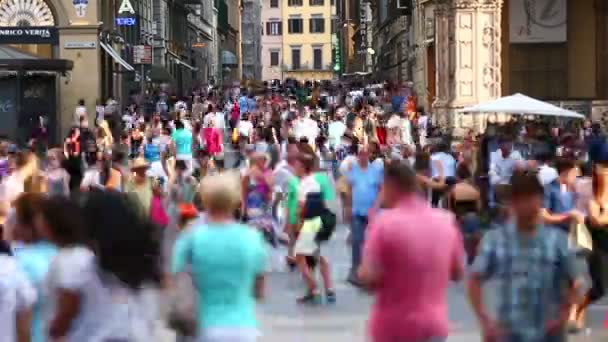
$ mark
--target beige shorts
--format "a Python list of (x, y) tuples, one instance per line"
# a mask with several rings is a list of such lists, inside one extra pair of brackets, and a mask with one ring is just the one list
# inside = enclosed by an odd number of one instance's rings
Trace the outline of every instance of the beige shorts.
[(315, 240), (317, 234), (321, 227), (322, 223), (320, 217), (317, 217), (312, 219), (307, 220), (303, 223), (294, 246), (294, 253), (296, 256), (299, 255), (310, 256), (315, 255), (319, 247)]

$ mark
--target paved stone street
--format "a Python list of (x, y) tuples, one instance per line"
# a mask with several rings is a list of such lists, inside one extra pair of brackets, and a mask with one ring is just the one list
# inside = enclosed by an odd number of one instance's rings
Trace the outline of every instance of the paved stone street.
[[(324, 249), (324, 254), (328, 255), (333, 263), (333, 272), (339, 301), (334, 305), (326, 305), (314, 307), (300, 306), (295, 303), (295, 298), (303, 293), (303, 288), (298, 274), (282, 271), (274, 271), (269, 275), (266, 300), (258, 307), (262, 333), (261, 342), (366, 342), (365, 326), (372, 298), (366, 294), (353, 288), (344, 282), (347, 275), (349, 264), (349, 255), (345, 241), (347, 228), (341, 227), (332, 241)], [(466, 300), (464, 285), (458, 282), (449, 289), (449, 314), (451, 322), (451, 331), (448, 342), (475, 342), (480, 341), (478, 328), (469, 305)], [(608, 341), (608, 329), (603, 328), (603, 321), (608, 311), (608, 305), (600, 304), (591, 308), (588, 317), (590, 331), (570, 338), (570, 342)], [(491, 287), (486, 293), (487, 301), (491, 305), (495, 302)], [(172, 341), (171, 334), (167, 334), (167, 342)], [(277, 259), (274, 263), (279, 264)]]

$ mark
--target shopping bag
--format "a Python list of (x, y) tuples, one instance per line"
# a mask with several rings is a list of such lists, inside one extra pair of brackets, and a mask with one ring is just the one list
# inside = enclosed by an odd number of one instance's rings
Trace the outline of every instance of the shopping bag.
[(573, 248), (578, 250), (587, 251), (592, 251), (593, 241), (590, 233), (585, 224), (582, 223), (572, 224), (569, 233), (569, 244), (570, 248)]
[(237, 144), (239, 139), (239, 135), (238, 130), (237, 128), (234, 128), (232, 134), (232, 143)]

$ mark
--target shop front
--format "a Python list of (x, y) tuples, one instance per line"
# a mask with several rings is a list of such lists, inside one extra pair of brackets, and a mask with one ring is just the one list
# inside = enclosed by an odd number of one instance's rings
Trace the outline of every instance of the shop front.
[(94, 115), (95, 102), (99, 99), (100, 79), (100, 71), (99, 67), (100, 49), (98, 37), (99, 27), (97, 8), (97, 2), (86, 0), (0, 0), (0, 48), (2, 48), (2, 66), (4, 95), (15, 99), (14, 112), (12, 116), (3, 116), (0, 126), (18, 128), (9, 131), (11, 137), (22, 139), (37, 122), (33, 116), (45, 116), (50, 118), (45, 121), (52, 139), (58, 142), (68, 131), (73, 122), (72, 115), (80, 98), (85, 101), (90, 117)]

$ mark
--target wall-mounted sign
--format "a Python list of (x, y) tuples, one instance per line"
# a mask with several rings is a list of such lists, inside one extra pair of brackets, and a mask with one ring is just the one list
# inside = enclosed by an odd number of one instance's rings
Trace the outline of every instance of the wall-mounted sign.
[(134, 64), (152, 64), (152, 46), (148, 45), (136, 45), (133, 49), (133, 58)]
[(76, 15), (81, 18), (86, 16), (86, 13), (89, 1), (87, 0), (72, 0), (74, 8), (75, 8)]
[(116, 17), (115, 19), (117, 27), (118, 26), (132, 26), (136, 25), (136, 18), (134, 17)]
[(567, 41), (567, 0), (510, 0), (509, 30), (511, 43), (555, 43)]
[(29, 28), (19, 27), (0, 27), (0, 44), (58, 44), (58, 32), (56, 28), (52, 27), (33, 27)]
[(115, 18), (116, 26), (135, 26), (137, 21), (133, 15), (136, 13), (130, 1), (131, 0), (122, 0), (121, 4), (118, 10), (118, 17)]
[(334, 72), (339, 74), (342, 68), (341, 62), (342, 64), (341, 58), (339, 41), (338, 37), (335, 33), (333, 34), (332, 35), (332, 42), (333, 58), (333, 62), (334, 66), (333, 68)]
[(94, 49), (97, 47), (97, 43), (94, 41), (90, 41), (88, 42), (67, 42), (64, 44), (64, 48), (67, 49)]
[(124, 14), (126, 13), (135, 14), (135, 12), (134, 8), (129, 0), (122, 0), (121, 4), (118, 11), (119, 14)]
[(358, 52), (360, 54), (366, 54), (368, 46), (367, 27), (367, 9), (369, 4), (367, 0), (361, 0), (360, 2), (359, 15), (360, 13), (359, 24), (359, 32), (361, 40)]

